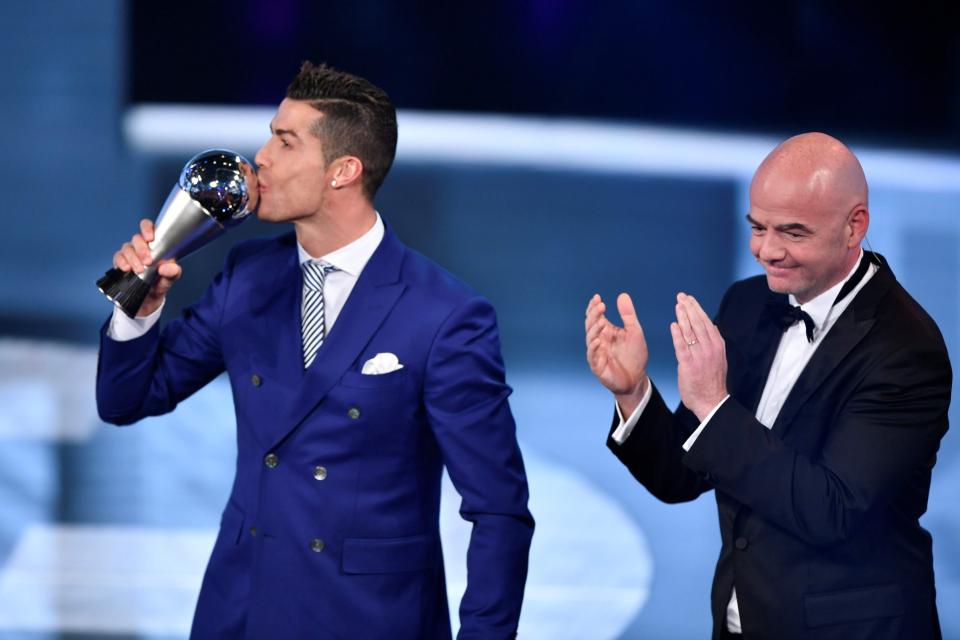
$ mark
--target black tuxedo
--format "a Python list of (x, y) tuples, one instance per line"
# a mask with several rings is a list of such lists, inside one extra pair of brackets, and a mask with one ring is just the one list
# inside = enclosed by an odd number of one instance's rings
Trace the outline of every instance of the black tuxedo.
[(645, 487), (664, 502), (690, 501), (709, 489), (715, 489), (722, 543), (712, 590), (713, 637), (718, 639), (734, 584), (745, 639), (939, 639), (930, 536), (917, 522), (926, 509), (932, 469), (940, 441), (947, 429), (952, 374), (944, 342), (934, 322), (900, 285), (885, 262), (829, 330), (789, 394), (771, 430), (754, 417), (782, 331), (763, 313), (768, 301), (775, 297), (762, 276), (735, 283), (725, 295), (715, 320), (726, 343), (729, 399), (720, 407), (687, 454), (680, 446), (698, 425), (698, 419), (682, 405), (671, 413), (656, 390), (629, 438), (622, 446), (610, 439), (607, 444)]

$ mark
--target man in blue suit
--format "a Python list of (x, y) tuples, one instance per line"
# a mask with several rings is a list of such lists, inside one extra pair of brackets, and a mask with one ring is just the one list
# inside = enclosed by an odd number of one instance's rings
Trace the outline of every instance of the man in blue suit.
[[(157, 321), (166, 293), (182, 272), (174, 261), (159, 266), (160, 279), (133, 320), (116, 312), (102, 332), (96, 399), (102, 419), (120, 425), (165, 412), (226, 370), (234, 395), (238, 437), (236, 477), (204, 579), (193, 623), (192, 638), (428, 639), (451, 637), (438, 524), (441, 476), (444, 464), (462, 499), (460, 514), (474, 525), (467, 555), (468, 586), (461, 602), (459, 638), (512, 638), (516, 635), (534, 523), (527, 507), (527, 483), (510, 410), (494, 310), (488, 302), (430, 261), (402, 245), (373, 207), (373, 198), (393, 162), (397, 135), (395, 110), (386, 93), (361, 78), (305, 62), (271, 123), (271, 136), (256, 156), (261, 220), (293, 223), (294, 233), (238, 244), (203, 297), (160, 331)], [(116, 267), (141, 271), (148, 263), (153, 224), (144, 220), (138, 233), (113, 256)]]

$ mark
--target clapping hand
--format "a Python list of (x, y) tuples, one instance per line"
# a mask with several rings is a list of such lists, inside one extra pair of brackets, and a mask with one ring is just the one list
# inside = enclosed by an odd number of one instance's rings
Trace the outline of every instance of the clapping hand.
[(726, 386), (727, 364), (724, 341), (718, 329), (693, 297), (680, 292), (677, 297), (676, 313), (677, 321), (671, 324), (670, 328), (678, 364), (678, 385), (682, 403), (702, 421), (728, 394)]
[(649, 357), (645, 337), (629, 295), (622, 293), (617, 297), (617, 307), (624, 326), (619, 327), (611, 323), (605, 316), (606, 306), (598, 294), (592, 297), (587, 307), (585, 325), (587, 360), (592, 371), (604, 386), (613, 392), (623, 415), (629, 416), (639, 404), (648, 386), (647, 365)]

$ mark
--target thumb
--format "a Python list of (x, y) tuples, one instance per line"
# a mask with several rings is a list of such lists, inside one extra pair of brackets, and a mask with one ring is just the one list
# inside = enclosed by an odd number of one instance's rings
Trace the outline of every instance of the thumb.
[(625, 328), (635, 327), (639, 329), (640, 325), (631, 299), (629, 295), (625, 293), (621, 293), (617, 299), (617, 308)]
[(174, 261), (165, 261), (160, 263), (157, 270), (158, 275), (173, 282), (179, 279), (182, 274), (182, 269), (179, 264)]

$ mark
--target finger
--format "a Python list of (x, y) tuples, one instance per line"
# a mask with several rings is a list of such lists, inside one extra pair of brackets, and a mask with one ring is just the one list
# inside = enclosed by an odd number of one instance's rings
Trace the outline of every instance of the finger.
[(587, 358), (589, 364), (594, 371), (598, 373), (603, 370), (606, 365), (608, 356), (607, 351), (601, 347), (603, 347), (603, 343), (601, 339), (596, 339), (588, 345)]
[(605, 326), (598, 324), (591, 327), (590, 331), (586, 335), (585, 340), (588, 345), (599, 339), (603, 337)]
[(117, 251), (113, 257), (113, 263), (116, 268), (120, 269), (125, 272), (130, 271), (132, 267), (123, 254), (122, 251)]
[(716, 324), (714, 323), (712, 318), (704, 311), (694, 297), (693, 303), (699, 311), (702, 320), (704, 333), (709, 342), (716, 344), (723, 344), (723, 338)]
[(585, 331), (588, 335), (592, 329), (597, 326), (605, 326), (609, 324), (609, 322), (603, 314), (605, 307), (601, 304), (591, 311), (591, 314), (585, 319)]
[(606, 308), (603, 302), (599, 300), (595, 302), (593, 301), (588, 305), (585, 322), (585, 327), (589, 326), (603, 316)]
[(140, 233), (147, 243), (154, 241), (154, 224), (151, 220), (147, 219), (142, 219), (140, 222)]
[(171, 264), (166, 264), (158, 268), (158, 272), (165, 272), (157, 280), (153, 287), (152, 295), (159, 298), (165, 296), (176, 281), (179, 279), (181, 272), (179, 265)]
[(586, 340), (588, 343), (601, 335), (601, 334), (609, 325), (605, 318), (601, 317), (600, 319), (592, 324), (587, 331), (586, 336)]
[(588, 342), (587, 347), (588, 355), (594, 358), (599, 356), (603, 350), (602, 348), (603, 342), (599, 337), (595, 337), (595, 338)]
[(686, 362), (691, 356), (691, 349), (683, 335), (680, 326), (675, 322), (670, 325), (671, 338), (672, 336), (676, 357), (679, 362)]
[(172, 281), (166, 278), (158, 278), (152, 289), (152, 295), (158, 298), (165, 297), (172, 285)]
[(141, 234), (137, 234), (132, 237), (131, 242), (141, 261), (145, 265), (150, 265), (153, 261), (150, 249), (147, 243)]
[(677, 303), (675, 309), (676, 316), (678, 325), (684, 341), (686, 345), (691, 346), (698, 341), (698, 337), (692, 326), (687, 310), (682, 300), (683, 293), (677, 295)]
[(182, 268), (173, 260), (161, 262), (158, 267), (158, 274), (162, 277), (171, 281), (171, 284), (180, 278), (182, 274)]
[(617, 299), (618, 312), (625, 327), (631, 326), (639, 328), (640, 326), (636, 313), (635, 308), (629, 295), (625, 293), (621, 293)]
[(683, 304), (685, 308), (693, 330), (699, 339), (704, 341), (711, 342), (714, 336), (715, 328), (711, 320), (707, 315), (694, 297), (683, 293)]
[(602, 300), (599, 294), (594, 294), (588, 302), (585, 315), (589, 316), (592, 309), (602, 302)]
[(121, 247), (121, 253), (122, 255), (135, 273), (142, 273), (144, 269), (144, 266), (132, 244), (128, 242)]

